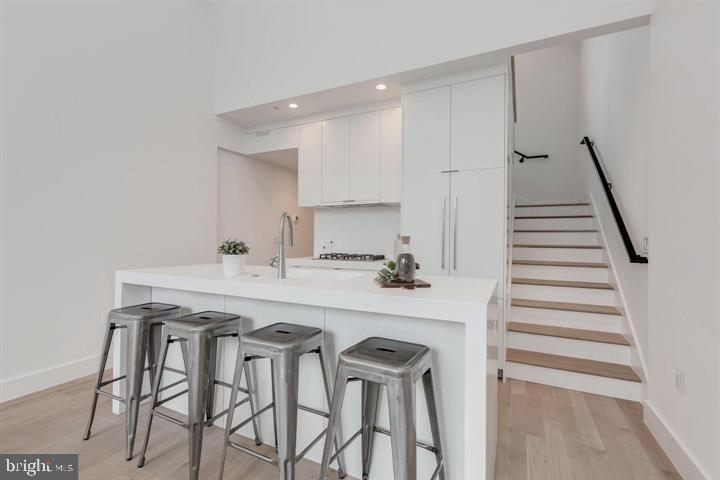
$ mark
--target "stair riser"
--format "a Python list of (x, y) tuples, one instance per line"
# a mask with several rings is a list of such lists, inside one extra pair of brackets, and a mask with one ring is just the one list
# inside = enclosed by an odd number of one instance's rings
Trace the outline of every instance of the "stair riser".
[[(517, 229), (594, 229), (594, 218), (564, 218), (534, 219), (515, 219), (514, 228)], [(522, 216), (532, 216), (536, 214)]]
[(516, 207), (515, 212), (516, 216), (547, 215), (587, 215), (592, 213), (589, 206), (573, 206), (551, 207)]
[(619, 306), (616, 290), (607, 290), (583, 288), (565, 287), (513, 284), (512, 287), (512, 297), (517, 298), (561, 302), (578, 303), (600, 305)]
[(513, 247), (513, 258), (520, 260), (535, 260), (558, 261), (596, 262), (603, 262), (603, 250), (599, 249), (555, 248), (533, 248)]
[(607, 362), (630, 365), (630, 347), (619, 345), (540, 335), (508, 331), (506, 335), (506, 347), (531, 351)]
[(642, 393), (642, 384), (628, 381), (571, 372), (510, 362), (506, 362), (504, 373), (505, 377), (580, 391), (619, 398), (634, 401), (641, 401)]
[(510, 314), (510, 321), (574, 328), (603, 331), (618, 333), (622, 333), (621, 316), (591, 313), (544, 309), (512, 306)]
[(513, 241), (517, 244), (540, 244), (563, 245), (600, 245), (597, 233), (560, 232), (542, 233), (513, 232)]
[(564, 267), (546, 266), (518, 265), (512, 265), (512, 277), (525, 278), (576, 281), (597, 282), (607, 283), (609, 277), (607, 268)]

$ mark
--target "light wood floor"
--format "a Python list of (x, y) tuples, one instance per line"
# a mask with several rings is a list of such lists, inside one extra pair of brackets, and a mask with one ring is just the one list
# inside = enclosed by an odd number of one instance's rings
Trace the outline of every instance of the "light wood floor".
[[(91, 438), (87, 441), (82, 441), (94, 378), (86, 377), (32, 395), (0, 404), (0, 452), (7, 453), (45, 452), (50, 453), (79, 453), (80, 480), (141, 480), (188, 479), (187, 432), (181, 428), (161, 419), (154, 420), (145, 466), (139, 470), (136, 466), (144, 435), (147, 418), (147, 405), (142, 405), (135, 448), (135, 458), (129, 462), (124, 460), (124, 416), (111, 414), (111, 400), (100, 397)], [(277, 480), (277, 469), (271, 465), (231, 449), (228, 454), (224, 477), (228, 480)], [(216, 426), (205, 429), (201, 470), (201, 478), (209, 480), (217, 480), (224, 431)], [(298, 480), (318, 480), (319, 465), (302, 459), (295, 474)], [(242, 437), (233, 437), (240, 443), (256, 449), (253, 441), (243, 442)], [(275, 453), (271, 447), (263, 446), (260, 451), (271, 456)], [(337, 479), (334, 471), (330, 478)]]
[(678, 473), (642, 421), (642, 408), (639, 403), (515, 380), (509, 380), (499, 385), (499, 400), (498, 445), (496, 465), (496, 480), (520, 480), (531, 479), (560, 480), (605, 479), (624, 480), (681, 479)]
[[(499, 385), (499, 438), (496, 471), (496, 480), (515, 480), (534, 479), (558, 480), (607, 479), (620, 480), (681, 479), (643, 423), (641, 406), (637, 403), (519, 381), (510, 380)], [(141, 469), (136, 468), (137, 453), (141, 446), (141, 439), (136, 446), (136, 459), (126, 463), (123, 453), (123, 417), (111, 414), (109, 400), (101, 397), (91, 439), (82, 441), (92, 383), (90, 376), (0, 405), (0, 451), (5, 453), (24, 452), (80, 453), (80, 478), (85, 480), (106, 479), (187, 479), (187, 448), (185, 431), (163, 420), (155, 420), (146, 465)], [(271, 480), (276, 478), (276, 468), (238, 452), (229, 451), (225, 475), (226, 479)], [(223, 433), (218, 427), (206, 429), (201, 474), (204, 479), (216, 479)], [(298, 469), (298, 480), (317, 479), (318, 464), (303, 460)], [(142, 439), (147, 409), (144, 405), (138, 433)], [(270, 447), (263, 452), (271, 456)]]

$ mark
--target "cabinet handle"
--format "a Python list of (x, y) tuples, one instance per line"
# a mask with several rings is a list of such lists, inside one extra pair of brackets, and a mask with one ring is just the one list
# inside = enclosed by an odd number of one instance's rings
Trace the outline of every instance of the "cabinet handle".
[(441, 267), (444, 271), (445, 267), (446, 247), (445, 242), (446, 220), (446, 197), (442, 197), (442, 228), (441, 232), (442, 246), (441, 255), (442, 253), (441, 260)]
[(454, 203), (453, 208), (454, 214), (453, 237), (453, 269), (457, 270), (457, 238), (458, 214), (457, 210), (458, 206), (458, 198), (459, 197), (455, 196), (453, 202)]
[(354, 202), (357, 200), (352, 199), (348, 199), (346, 200), (342, 200), (342, 202), (346, 203), (350, 202)]

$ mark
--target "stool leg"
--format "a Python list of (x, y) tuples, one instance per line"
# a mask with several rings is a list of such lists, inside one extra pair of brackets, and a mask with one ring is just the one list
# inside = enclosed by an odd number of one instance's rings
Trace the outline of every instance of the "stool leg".
[(325, 439), (323, 455), (319, 479), (324, 480), (327, 478), (333, 446), (337, 433), (348, 376), (345, 368), (340, 364), (336, 374), (332, 400), (330, 407), (327, 431)]
[[(321, 345), (319, 349), (319, 359), (321, 367), (326, 398), (329, 406), (332, 398), (330, 387), (330, 379), (328, 369), (327, 358), (324, 345)], [(344, 454), (342, 453), (337, 457), (338, 467), (338, 474), (341, 479), (346, 476), (346, 472), (344, 458)], [(334, 438), (335, 450), (338, 451), (340, 447), (340, 430), (338, 426), (336, 434)]]
[[(276, 405), (275, 377), (275, 361), (271, 359), (270, 361), (271, 365), (271, 390), (272, 404)], [(276, 454), (278, 449), (278, 443), (277, 420), (275, 406), (273, 406), (272, 411), (273, 424), (274, 442)]]
[(155, 407), (158, 400), (163, 371), (168, 351), (170, 336), (165, 333), (164, 328), (161, 338), (162, 344), (158, 362), (154, 378), (154, 383), (152, 389), (150, 408), (144, 440), (138, 464), (139, 468), (143, 467), (145, 462), (145, 458), (150, 436), (151, 428)]
[(188, 429), (189, 475), (190, 480), (198, 480), (203, 439), (204, 418), (207, 399), (207, 390), (209, 375), (209, 357), (212, 341), (207, 335), (199, 335), (188, 339), (188, 350), (190, 362), (188, 376)]
[(416, 452), (415, 407), (415, 390), (413, 382), (409, 379), (392, 381), (387, 384), (393, 462), (394, 480), (417, 480)]
[(217, 338), (213, 338), (210, 343), (210, 349), (208, 361), (208, 374), (207, 395), (205, 411), (206, 426), (212, 426), (212, 422), (210, 420), (213, 415), (215, 396), (215, 386), (217, 355), (217, 344), (218, 340)]
[(274, 377), (275, 389), (277, 397), (274, 408), (276, 412), (278, 431), (278, 454), (279, 480), (295, 480), (296, 439), (297, 434), (299, 357), (294, 354), (284, 354), (273, 359), (277, 368)]
[(363, 397), (362, 404), (362, 480), (367, 480), (369, 475), (374, 441), (374, 429), (376, 424), (378, 409), (380, 389), (380, 384), (368, 381), (362, 381), (362, 393)]
[(227, 451), (230, 441), (230, 433), (233, 426), (233, 419), (235, 407), (237, 400), (237, 396), (243, 372), (245, 369), (246, 363), (244, 360), (244, 355), (241, 344), (239, 343), (233, 380), (228, 411), (226, 419), (225, 434), (219, 474), (219, 480), (222, 480), (226, 461)]
[(430, 369), (422, 376), (426, 402), (430, 421), (433, 443), (436, 450), (435, 454), (438, 465), (442, 465), (439, 472), (439, 480), (445, 480), (445, 472), (442, 447), (439, 424), (438, 411), (432, 374), (432, 370)]
[(98, 397), (98, 391), (101, 387), (104, 372), (108, 357), (115, 326), (112, 322), (108, 321), (106, 328), (101, 354), (95, 386), (93, 390), (93, 394), (91, 404), (89, 418), (83, 438), (83, 440), (88, 440), (90, 436), (92, 424), (93, 423), (96, 410)]
[(150, 327), (148, 337), (147, 356), (148, 360), (150, 384), (151, 390), (154, 385), (154, 378), (157, 367), (160, 352), (162, 347), (161, 345), (162, 335), (162, 324), (155, 324)]
[(127, 323), (127, 332), (126, 359), (127, 363), (126, 376), (126, 460), (132, 459), (136, 431), (144, 370), (150, 326), (146, 321), (132, 321)]
[(256, 416), (255, 401), (254, 397), (255, 391), (252, 378), (252, 374), (249, 362), (245, 362), (243, 365), (244, 374), (245, 374), (247, 388), (248, 392), (250, 409), (253, 418), (252, 422), (255, 436), (255, 442), (257, 446), (261, 446), (262, 442), (258, 420)]

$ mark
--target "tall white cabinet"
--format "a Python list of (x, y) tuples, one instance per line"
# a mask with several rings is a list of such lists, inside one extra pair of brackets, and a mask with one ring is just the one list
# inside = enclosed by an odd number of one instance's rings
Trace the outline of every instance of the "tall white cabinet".
[(505, 262), (505, 203), (507, 142), (506, 129), (506, 74), (495, 74), (484, 77), (403, 94), (403, 193), (401, 205), (402, 233), (412, 236), (412, 247), (422, 272), (445, 275), (496, 278), (498, 282), (498, 297), (503, 297)]

